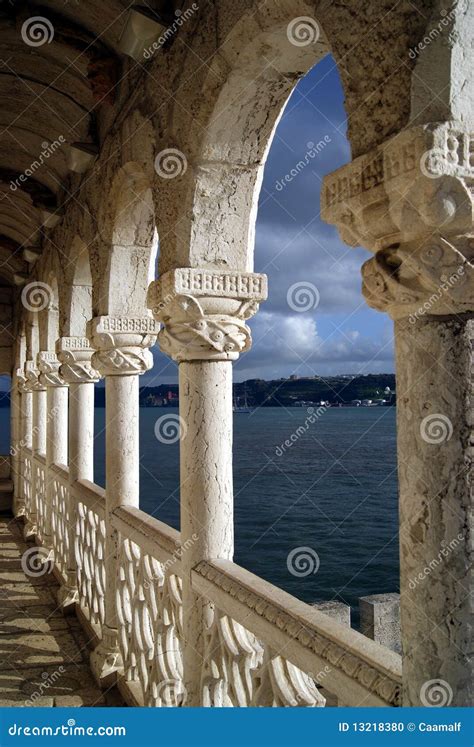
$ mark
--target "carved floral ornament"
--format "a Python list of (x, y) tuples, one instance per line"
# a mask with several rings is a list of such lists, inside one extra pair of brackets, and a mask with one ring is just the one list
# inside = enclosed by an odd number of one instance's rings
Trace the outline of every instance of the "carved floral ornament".
[(395, 319), (410, 317), (410, 322), (429, 315), (447, 315), (467, 313), (474, 311), (474, 237), (460, 237), (455, 245), (441, 236), (436, 236), (422, 244), (408, 244), (383, 250), (363, 265), (362, 271), (363, 281), (363, 293), (369, 305), (377, 310), (386, 311)]
[(34, 362), (30, 360), (25, 363), (25, 372), (26, 380), (25, 387), (26, 391), (44, 391), (46, 387), (40, 380), (40, 370), (35, 366)]
[(152, 309), (156, 320), (164, 325), (157, 337), (161, 350), (177, 361), (196, 360), (236, 360), (242, 352), (249, 350), (251, 346), (251, 333), (246, 321), (257, 312), (260, 301), (267, 298), (266, 276), (254, 273), (222, 272), (196, 268), (181, 268), (165, 274), (161, 279), (151, 285), (148, 294), (148, 304)]
[(118, 317), (102, 316), (91, 320), (89, 334), (95, 352), (92, 357), (92, 366), (105, 376), (114, 375), (131, 375), (144, 373), (153, 366), (153, 357), (149, 349), (156, 341), (159, 326), (152, 317)]
[(452, 236), (472, 233), (473, 222), (474, 135), (455, 121), (413, 127), (403, 131), (371, 152), (360, 157), (325, 178), (322, 196), (322, 218), (337, 226), (343, 240), (353, 247), (360, 244), (375, 252), (393, 245), (426, 238), (438, 232)]

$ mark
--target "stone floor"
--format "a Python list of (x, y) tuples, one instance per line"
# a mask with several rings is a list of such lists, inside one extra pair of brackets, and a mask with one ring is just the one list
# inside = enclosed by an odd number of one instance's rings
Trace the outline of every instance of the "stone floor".
[(0, 706), (90, 706), (123, 705), (116, 688), (104, 693), (96, 685), (88, 665), (89, 653), (86, 637), (75, 615), (63, 616), (57, 607), (56, 596), (58, 586), (52, 572), (35, 576), (22, 570), (26, 565), (24, 553), (35, 546), (24, 541), (22, 534), (23, 525), (10, 517), (0, 516)]

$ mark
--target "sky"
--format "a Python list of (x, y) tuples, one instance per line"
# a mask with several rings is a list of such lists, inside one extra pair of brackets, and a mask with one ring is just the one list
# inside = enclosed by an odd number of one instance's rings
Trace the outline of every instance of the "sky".
[[(320, 216), (320, 193), (323, 176), (350, 161), (350, 148), (346, 135), (347, 127), (342, 88), (335, 61), (328, 55), (300, 81), (289, 100), (278, 126), (268, 155), (260, 197), (256, 229), (255, 271), (268, 274), (269, 297), (251, 321), (253, 347), (234, 364), (234, 381), (243, 381), (251, 378), (276, 379), (295, 374), (299, 376), (332, 375), (343, 373), (393, 372), (393, 325), (388, 317), (367, 307), (361, 293), (360, 266), (372, 255), (362, 248), (350, 248), (340, 240), (336, 228), (323, 222)], [(159, 353), (155, 353), (155, 368), (142, 379), (142, 384), (153, 385), (176, 381), (176, 365)], [(304, 168), (292, 173), (299, 161), (307, 162)]]

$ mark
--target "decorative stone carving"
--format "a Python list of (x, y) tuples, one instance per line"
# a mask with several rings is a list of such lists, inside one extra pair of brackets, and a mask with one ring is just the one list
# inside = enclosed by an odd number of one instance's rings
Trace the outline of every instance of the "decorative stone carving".
[(19, 367), (16, 371), (16, 383), (19, 393), (25, 393), (30, 391), (28, 382), (27, 381), (24, 369)]
[(60, 362), (55, 353), (47, 351), (42, 351), (38, 353), (37, 361), (40, 374), (39, 379), (41, 384), (46, 387), (62, 387), (67, 385), (60, 374)]
[(100, 380), (100, 373), (92, 367), (91, 360), (94, 351), (88, 338), (84, 337), (63, 337), (58, 340), (56, 344), (57, 355), (61, 363), (60, 372), (64, 380), (68, 383), (94, 383)]
[(424, 244), (414, 242), (379, 251), (376, 256), (365, 263), (362, 269), (364, 296), (371, 307), (387, 312), (395, 319), (407, 317), (414, 321), (422, 316), (460, 314), (471, 311), (474, 307), (474, 238), (460, 238), (456, 246), (440, 236), (435, 236)]
[(92, 366), (105, 376), (142, 374), (151, 368), (153, 364), (153, 357), (148, 348), (155, 344), (158, 326), (152, 317), (135, 318), (102, 316), (94, 319), (89, 324), (90, 338), (96, 351), (92, 357)]
[(387, 673), (381, 671), (361, 657), (323, 634), (302, 624), (300, 619), (288, 608), (284, 608), (253, 591), (239, 581), (208, 562), (202, 561), (194, 569), (195, 573), (211, 582), (218, 589), (236, 599), (247, 608), (250, 613), (256, 614), (286, 633), (289, 639), (296, 641), (325, 660), (330, 668), (337, 668), (390, 705), (395, 706), (401, 705), (401, 685)]
[(472, 227), (472, 188), (474, 176), (474, 136), (456, 122), (445, 122), (413, 127), (403, 131), (373, 151), (356, 159), (348, 165), (325, 177), (322, 195), (322, 216), (327, 222), (336, 224), (344, 241), (353, 246), (361, 244), (374, 251), (399, 243), (427, 237), (437, 230), (446, 235), (460, 235), (470, 232)]
[(188, 360), (235, 360), (251, 346), (251, 332), (245, 321), (256, 313), (260, 302), (267, 298), (267, 283), (266, 276), (254, 273), (246, 273), (189, 268), (180, 268), (169, 272), (150, 286), (148, 294), (148, 305), (152, 309), (156, 319), (165, 325), (158, 335), (161, 350), (178, 362)]
[(26, 385), (27, 391), (45, 391), (45, 385), (40, 379), (40, 371), (35, 365), (33, 361), (28, 361), (25, 363), (25, 367)]

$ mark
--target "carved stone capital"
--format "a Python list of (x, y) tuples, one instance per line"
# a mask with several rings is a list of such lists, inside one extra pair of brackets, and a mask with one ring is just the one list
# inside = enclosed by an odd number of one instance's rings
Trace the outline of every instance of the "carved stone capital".
[(23, 368), (17, 368), (15, 377), (17, 388), (20, 393), (26, 393), (30, 391), (26, 377), (25, 372)]
[(144, 317), (138, 318), (102, 316), (92, 320), (89, 325), (89, 335), (93, 346), (96, 351), (92, 357), (92, 366), (98, 370), (102, 376), (117, 375), (135, 375), (144, 373), (153, 366), (153, 357), (148, 348), (155, 343), (159, 327), (156, 321), (151, 317)]
[(343, 240), (350, 245), (362, 245), (375, 252), (398, 243), (405, 243), (426, 238), (438, 232), (452, 236), (472, 233), (473, 217), (474, 135), (457, 122), (443, 122), (412, 127), (401, 132), (371, 152), (360, 157), (325, 178), (321, 201), (324, 220), (337, 226)]
[(92, 367), (91, 361), (94, 351), (88, 338), (86, 337), (63, 337), (58, 340), (56, 344), (57, 355), (61, 364), (60, 369), (61, 376), (68, 383), (94, 383), (100, 380), (100, 373)]
[(460, 237), (455, 245), (441, 236), (436, 236), (423, 243), (411, 243), (382, 250), (364, 264), (362, 269), (363, 283), (363, 293), (370, 307), (389, 313), (394, 320), (409, 317), (412, 322), (424, 316), (461, 314), (474, 311), (474, 237)]
[(180, 268), (169, 272), (150, 285), (148, 296), (148, 304), (155, 316), (164, 326), (158, 336), (160, 349), (178, 362), (193, 360), (236, 360), (240, 354), (251, 348), (251, 332), (245, 321), (256, 313), (260, 302), (267, 298), (267, 280), (265, 275), (232, 271), (218, 271), (195, 268)]
[(40, 373), (39, 379), (41, 384), (45, 387), (59, 387), (66, 386), (66, 384), (60, 373), (60, 362), (55, 353), (48, 351), (42, 351), (38, 353), (37, 362)]
[(38, 369), (33, 361), (30, 360), (25, 363), (25, 372), (26, 380), (25, 387), (26, 391), (45, 391), (46, 387), (40, 380), (40, 370)]

